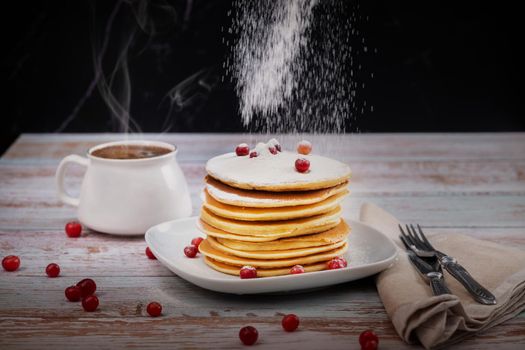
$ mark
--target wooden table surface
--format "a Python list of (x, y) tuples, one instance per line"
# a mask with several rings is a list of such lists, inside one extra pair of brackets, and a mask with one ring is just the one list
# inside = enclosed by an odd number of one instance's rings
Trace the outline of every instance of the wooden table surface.
[[(60, 159), (70, 153), (84, 154), (89, 147), (102, 142), (125, 138), (115, 134), (25, 134), (18, 139), (0, 160), (0, 256), (14, 254), (21, 257), (22, 267), (15, 272), (0, 271), (0, 349), (21, 348), (204, 348), (227, 349), (242, 347), (238, 338), (238, 328), (250, 324), (258, 328), (260, 336), (257, 348), (326, 349), (359, 349), (357, 337), (361, 331), (372, 328), (379, 334), (381, 349), (414, 348), (401, 342), (388, 319), (371, 278), (302, 294), (259, 296), (241, 296), (220, 294), (196, 287), (174, 275), (157, 261), (147, 259), (144, 254), (145, 244), (143, 237), (123, 238), (87, 231), (78, 239), (66, 238), (63, 224), (75, 218), (75, 209), (60, 203), (56, 196), (54, 184), (55, 170)], [(353, 169), (351, 195), (344, 205), (345, 214), (356, 219), (362, 202), (373, 202), (387, 209), (403, 221), (421, 223), (429, 233), (459, 232), (480, 238), (525, 248), (525, 133), (489, 133), (485, 134), (383, 134), (310, 137), (317, 151), (347, 162)], [(179, 146), (178, 159), (189, 183), (195, 214), (200, 207), (199, 192), (203, 186), (204, 164), (212, 156), (232, 150), (233, 146), (244, 141), (252, 142), (263, 137), (238, 134), (145, 134), (130, 137), (163, 140)], [(525, 312), (518, 317), (457, 345), (455, 349), (513, 349), (525, 345)], [(85, 313), (79, 304), (66, 301), (63, 289), (86, 277), (94, 278), (98, 284), (99, 308), (95, 313)], [(300, 332), (284, 333), (280, 325), (282, 314), (297, 313), (301, 319)], [(73, 167), (68, 172), (68, 186), (77, 194), (84, 169)], [(144, 307), (153, 299), (163, 304), (163, 317), (149, 318)], [(61, 276), (55, 279), (47, 278), (43, 269), (50, 262), (57, 262), (62, 268)], [(282, 137), (283, 144), (294, 144), (296, 137)]]

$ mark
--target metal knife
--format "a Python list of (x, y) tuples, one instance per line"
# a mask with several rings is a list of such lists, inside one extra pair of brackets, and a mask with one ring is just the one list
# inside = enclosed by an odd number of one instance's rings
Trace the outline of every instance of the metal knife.
[(444, 278), (440, 268), (435, 268), (416, 255), (413, 251), (407, 250), (406, 252), (411, 262), (425, 279), (429, 281), (430, 286), (434, 295), (451, 294), (450, 290), (448, 288), (445, 284)]

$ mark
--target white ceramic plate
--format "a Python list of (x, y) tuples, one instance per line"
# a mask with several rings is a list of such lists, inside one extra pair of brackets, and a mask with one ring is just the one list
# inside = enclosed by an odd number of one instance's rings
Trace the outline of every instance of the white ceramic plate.
[(380, 232), (362, 223), (346, 219), (352, 230), (349, 236), (349, 251), (344, 255), (348, 262), (348, 268), (307, 273), (296, 275), (290, 275), (251, 279), (242, 279), (213, 270), (205, 264), (200, 253), (196, 258), (187, 258), (183, 252), (184, 247), (188, 245), (195, 236), (206, 236), (198, 230), (196, 226), (197, 217), (193, 217), (166, 222), (155, 226), (146, 231), (145, 239), (151, 250), (161, 263), (182, 278), (203, 288), (220, 292), (238, 294), (279, 293), (318, 288), (355, 280), (375, 274), (389, 267), (394, 261), (397, 251), (394, 243)]

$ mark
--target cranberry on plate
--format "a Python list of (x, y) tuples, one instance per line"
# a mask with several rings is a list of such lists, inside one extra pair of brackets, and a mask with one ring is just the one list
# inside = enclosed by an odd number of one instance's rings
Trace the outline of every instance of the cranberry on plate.
[(184, 254), (189, 258), (195, 258), (198, 252), (198, 248), (196, 246), (192, 245), (188, 246), (187, 245), (184, 249)]
[(257, 276), (257, 271), (255, 267), (249, 266), (243, 266), (240, 271), (240, 278), (243, 279), (247, 279), (256, 278)]
[(197, 238), (193, 238), (191, 242), (191, 245), (195, 246), (197, 249), (201, 243), (204, 239), (201, 237), (195, 237)]
[(303, 266), (301, 265), (296, 265), (292, 267), (290, 271), (290, 274), (300, 274), (305, 272), (305, 270)]

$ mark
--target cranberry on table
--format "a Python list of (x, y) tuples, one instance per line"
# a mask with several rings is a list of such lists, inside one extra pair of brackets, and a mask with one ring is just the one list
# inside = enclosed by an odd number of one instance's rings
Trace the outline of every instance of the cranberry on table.
[(72, 302), (75, 302), (80, 300), (81, 298), (81, 290), (79, 286), (73, 285), (74, 286), (67, 287), (65, 290), (65, 295), (68, 300)]
[(240, 271), (240, 278), (243, 279), (247, 279), (256, 278), (257, 276), (257, 269), (251, 266), (243, 266)]
[(99, 304), (99, 299), (94, 295), (90, 295), (82, 299), (82, 306), (86, 312), (92, 312), (96, 310)]
[(292, 267), (290, 271), (290, 274), (300, 274), (305, 272), (305, 270), (303, 266), (301, 265), (296, 265)]
[(248, 155), (250, 150), (249, 151), (249, 146), (245, 143), (241, 143), (236, 147), (235, 152), (237, 156), (244, 156)]
[(195, 258), (198, 252), (198, 248), (193, 245), (189, 245), (191, 246), (186, 246), (184, 249), (184, 254), (189, 258)]
[[(370, 330), (365, 330), (360, 334), (359, 338), (359, 342), (363, 350), (364, 348), (365, 350), (365, 346), (367, 343), (374, 342), (376, 347), (370, 347), (366, 349), (373, 349), (377, 348), (379, 341), (378, 337), (374, 331)], [(369, 344), (369, 346), (373, 346), (374, 344)]]
[(2, 265), (5, 271), (15, 271), (19, 268), (20, 264), (20, 259), (18, 256), (10, 255), (5, 257), (2, 260)]
[(303, 173), (307, 172), (308, 171), (310, 167), (310, 163), (307, 159), (301, 158), (300, 158), (295, 161), (295, 167), (298, 172)]
[(50, 278), (54, 278), (59, 276), (58, 275), (60, 274), (60, 268), (58, 264), (54, 263), (50, 263), (46, 268), (46, 273)]
[(148, 258), (153, 260), (157, 259), (153, 253), (151, 251), (149, 247), (146, 247), (145, 251), (145, 255), (146, 254)]
[(360, 348), (363, 350), (376, 350), (378, 347), (378, 342), (377, 342), (373, 340), (368, 340), (370, 341), (365, 342), (363, 346)]
[(147, 313), (152, 317), (156, 317), (160, 316), (162, 311), (162, 307), (160, 303), (156, 302), (150, 302), (147, 306)]
[(284, 330), (288, 332), (292, 332), (294, 331), (298, 328), (299, 324), (299, 318), (294, 314), (289, 314), (285, 316), (284, 316), (282, 320), (282, 326)]
[(301, 154), (307, 155), (311, 153), (312, 149), (312, 145), (309, 141), (303, 140), (297, 144), (297, 152)]
[(94, 280), (87, 278), (88, 279), (84, 279), (77, 283), (77, 286), (81, 289), (81, 293), (82, 297), (86, 297), (91, 295), (95, 293), (96, 289), (96, 284)]
[(277, 149), (275, 148), (277, 147), (269, 147), (268, 149), (270, 153), (274, 155), (278, 153)]
[(195, 237), (197, 238), (193, 238), (191, 242), (191, 245), (195, 246), (197, 249), (203, 240), (203, 238), (201, 237)]
[(239, 332), (239, 337), (243, 344), (248, 346), (252, 345), (257, 341), (258, 337), (258, 332), (256, 328), (252, 326), (246, 326), (242, 328), (241, 328)]
[(282, 150), (281, 145), (277, 143), (277, 144), (274, 145), (274, 146), (278, 152), (282, 152)]
[(75, 221), (71, 221), (73, 222), (68, 222), (65, 227), (65, 231), (68, 237), (75, 238), (79, 237), (80, 236), (82, 231), (82, 227), (80, 223)]
[(257, 156), (259, 155), (257, 151), (253, 151), (249, 153), (249, 158), (259, 157)]

